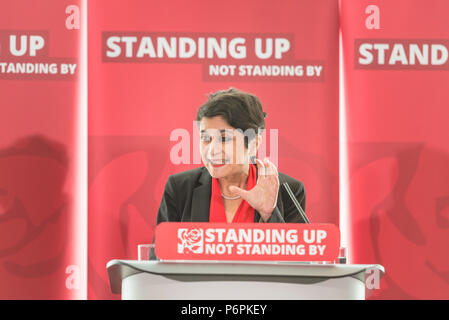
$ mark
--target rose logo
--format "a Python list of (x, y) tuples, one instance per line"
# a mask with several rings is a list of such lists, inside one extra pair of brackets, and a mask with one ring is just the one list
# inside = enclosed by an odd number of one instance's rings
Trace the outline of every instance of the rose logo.
[(197, 229), (178, 229), (178, 253), (199, 253), (197, 254), (203, 253), (203, 230)]

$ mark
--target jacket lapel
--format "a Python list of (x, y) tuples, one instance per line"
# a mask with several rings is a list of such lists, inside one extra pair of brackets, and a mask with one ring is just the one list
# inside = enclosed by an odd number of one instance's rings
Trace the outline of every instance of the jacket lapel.
[(198, 186), (194, 188), (193, 193), (192, 199), (191, 214), (191, 222), (209, 222), (209, 214), (211, 193), (212, 179), (210, 175), (205, 167), (203, 167), (202, 172), (198, 180)]

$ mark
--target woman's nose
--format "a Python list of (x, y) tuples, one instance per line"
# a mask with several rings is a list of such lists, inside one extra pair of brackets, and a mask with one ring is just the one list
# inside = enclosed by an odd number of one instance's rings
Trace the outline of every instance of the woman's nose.
[(212, 139), (211, 143), (209, 145), (208, 156), (213, 157), (217, 155), (221, 155), (223, 152), (223, 145), (219, 139)]

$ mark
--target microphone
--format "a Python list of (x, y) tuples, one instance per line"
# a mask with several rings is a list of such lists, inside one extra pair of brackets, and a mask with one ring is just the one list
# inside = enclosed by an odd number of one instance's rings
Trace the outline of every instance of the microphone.
[(310, 223), (304, 211), (297, 200), (287, 182), (285, 182), (282, 184), (287, 191), (288, 194), (298, 211), (303, 219), (306, 223)]

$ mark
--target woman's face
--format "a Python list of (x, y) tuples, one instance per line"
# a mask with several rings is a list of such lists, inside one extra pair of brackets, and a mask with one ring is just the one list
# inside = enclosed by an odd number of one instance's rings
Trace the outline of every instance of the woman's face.
[(203, 163), (213, 178), (221, 178), (236, 174), (247, 173), (249, 163), (250, 155), (255, 155), (255, 139), (253, 139), (247, 149), (244, 144), (244, 136), (243, 132), (230, 126), (224, 118), (220, 116), (216, 116), (211, 118), (203, 117), (199, 123), (200, 131), (200, 149)]

